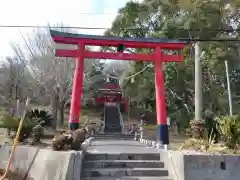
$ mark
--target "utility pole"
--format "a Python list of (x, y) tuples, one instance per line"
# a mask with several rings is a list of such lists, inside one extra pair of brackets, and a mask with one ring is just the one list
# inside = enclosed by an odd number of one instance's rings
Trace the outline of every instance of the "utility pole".
[(200, 60), (201, 54), (200, 44), (201, 43), (197, 42), (195, 44), (195, 120), (202, 120), (202, 75), (201, 64)]
[(228, 94), (229, 106), (229, 115), (232, 116), (233, 115), (232, 100), (231, 89), (230, 84), (229, 71), (228, 66), (228, 62), (229, 61), (225, 60), (226, 75), (227, 83)]

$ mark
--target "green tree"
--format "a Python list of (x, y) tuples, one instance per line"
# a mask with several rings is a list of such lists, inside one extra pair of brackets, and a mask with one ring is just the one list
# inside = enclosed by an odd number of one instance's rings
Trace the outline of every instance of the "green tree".
[[(111, 28), (104, 34), (119, 36), (127, 36), (136, 38), (141, 37), (156, 37), (173, 39), (188, 38), (199, 38), (203, 39), (224, 38), (233, 38), (236, 34), (231, 34), (225, 31), (220, 31), (220, 29), (233, 30), (230, 21), (233, 17), (232, 12), (225, 8), (229, 1), (203, 1), (199, 0), (191, 1), (175, 1), (145, 0), (141, 3), (135, 2), (129, 2), (120, 10), (118, 15), (113, 23)], [(202, 58), (203, 75), (203, 96), (204, 108), (212, 111), (215, 113), (226, 113), (227, 102), (224, 67), (224, 60), (229, 60), (230, 71), (234, 72), (239, 69), (238, 60), (239, 55), (237, 42), (201, 42), (202, 49), (205, 53)], [(194, 49), (192, 44), (186, 46), (182, 53), (184, 57), (182, 64), (167, 63), (164, 67), (165, 71), (165, 84), (168, 114), (173, 118), (185, 124), (193, 117), (194, 107)], [(124, 82), (124, 89), (131, 95), (137, 99), (142, 92), (138, 89), (144, 89), (144, 96), (154, 99), (155, 97), (154, 93), (153, 68), (149, 68), (148, 70), (135, 77), (135, 83), (131, 83), (130, 80)], [(127, 76), (136, 73), (146, 66), (149, 63), (135, 63), (132, 71), (124, 75)], [(132, 53), (141, 52), (149, 52), (149, 49), (131, 49)], [(147, 99), (142, 96), (137, 101), (141, 104), (145, 104)], [(231, 1), (233, 7), (238, 9), (239, 5), (239, 1)], [(143, 83), (146, 78), (148, 83)], [(237, 13), (233, 14), (236, 18)]]

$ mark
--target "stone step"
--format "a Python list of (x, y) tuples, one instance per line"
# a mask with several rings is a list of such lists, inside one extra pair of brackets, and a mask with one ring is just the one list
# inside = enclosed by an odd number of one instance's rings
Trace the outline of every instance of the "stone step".
[(97, 161), (85, 161), (83, 167), (86, 168), (164, 168), (164, 163), (159, 161), (151, 160), (101, 160)]
[(117, 124), (105, 124), (105, 129), (117, 129), (121, 128), (121, 124), (119, 123)]
[(85, 180), (172, 180), (171, 178), (167, 176), (157, 177), (153, 176), (149, 177), (145, 176), (126, 176), (116, 177), (118, 178), (114, 177), (106, 177), (103, 176), (99, 177), (86, 177), (82, 179)]
[(93, 135), (90, 137), (101, 138), (107, 138), (109, 139), (113, 138), (111, 139), (118, 138), (123, 138), (134, 139), (134, 136), (132, 135), (127, 136), (125, 135), (126, 136), (118, 135), (113, 136), (115, 135), (106, 135), (108, 136), (100, 135)]
[(128, 154), (130, 153), (124, 154), (91, 154), (87, 153), (86, 155), (85, 153), (85, 161), (103, 160), (160, 160), (160, 155), (159, 153), (145, 154)]
[(93, 137), (96, 139), (104, 139), (102, 138), (107, 139), (120, 139), (125, 140), (134, 139), (134, 135), (130, 134), (113, 133), (104, 133), (102, 134), (98, 133), (100, 134), (95, 134), (90, 136)]
[(109, 140), (116, 140), (114, 141), (121, 140), (133, 140), (133, 138), (125, 137), (113, 137), (115, 138), (111, 137), (112, 138), (108, 137), (94, 137), (94, 139), (99, 140), (104, 140), (102, 139)]
[(107, 133), (111, 132), (109, 133), (113, 132), (111, 133), (120, 132), (118, 133), (122, 132), (122, 129), (108, 129), (103, 131), (106, 133)]
[(110, 129), (106, 130), (103, 130), (104, 133), (121, 133), (122, 131), (122, 129)]
[(90, 137), (94, 137), (94, 139), (100, 140), (104, 139), (105, 140), (132, 140), (135, 138), (133, 137), (123, 137), (119, 136), (113, 137), (106, 136), (108, 137), (100, 136), (92, 136)]
[(110, 130), (108, 131), (115, 130), (121, 130), (123, 128), (120, 126), (116, 127), (118, 126), (111, 126), (113, 127), (109, 126), (107, 127), (105, 126), (104, 130), (106, 131)]
[(117, 136), (126, 137), (134, 137), (134, 135), (132, 134), (123, 134), (120, 132), (111, 132), (113, 133), (109, 132), (107, 133), (98, 133), (94, 134), (94, 136), (98, 136), (109, 137)]
[(121, 128), (121, 126), (120, 122), (115, 123), (109, 124), (111, 123), (107, 124), (105, 124), (105, 128), (107, 129), (110, 128), (108, 129), (115, 128)]
[(157, 177), (162, 176), (168, 176), (168, 170), (167, 170), (163, 168), (114, 168), (95, 168), (91, 169), (85, 168), (87, 169), (83, 169), (83, 172), (82, 177), (95, 177), (108, 176), (113, 177), (132, 176), (153, 176)]

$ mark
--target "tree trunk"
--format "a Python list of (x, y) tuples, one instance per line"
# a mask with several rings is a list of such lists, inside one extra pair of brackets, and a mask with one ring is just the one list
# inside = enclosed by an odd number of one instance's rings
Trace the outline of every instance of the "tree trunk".
[(60, 128), (61, 126), (59, 115), (58, 113), (59, 109), (60, 102), (59, 93), (60, 90), (58, 86), (55, 87), (54, 96), (54, 100), (53, 107), (55, 115), (55, 119), (54, 117), (55, 123), (55, 129)]
[(54, 97), (52, 97), (52, 102), (51, 104), (52, 108), (51, 106), (52, 112), (52, 118), (53, 116), (52, 127), (54, 129), (56, 129), (57, 115), (57, 110), (55, 105), (55, 101)]
[(57, 128), (58, 124), (58, 110), (59, 102), (59, 98), (57, 93), (54, 93), (52, 99), (52, 111), (53, 121), (52, 128), (55, 129)]
[(65, 105), (65, 101), (61, 101), (60, 103), (59, 101), (58, 113), (58, 117), (59, 125), (62, 126), (64, 125), (64, 115)]
[(177, 134), (180, 134), (180, 123), (178, 122), (176, 122), (176, 130)]

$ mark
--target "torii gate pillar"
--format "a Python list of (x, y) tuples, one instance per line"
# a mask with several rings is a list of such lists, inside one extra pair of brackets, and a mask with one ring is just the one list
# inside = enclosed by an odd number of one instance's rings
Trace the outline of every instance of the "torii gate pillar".
[(165, 100), (164, 81), (164, 73), (162, 67), (162, 61), (163, 63), (162, 56), (163, 52), (162, 54), (160, 47), (156, 47), (154, 54), (154, 71), (155, 85), (155, 89), (156, 107), (156, 111), (157, 125), (156, 129), (157, 141), (163, 142), (161, 143), (164, 144), (169, 144), (169, 137), (167, 121), (166, 110)]
[(71, 130), (75, 130), (79, 128), (79, 121), (80, 107), (82, 92), (83, 81), (84, 63), (84, 58), (85, 46), (83, 43), (79, 43), (78, 45), (79, 57), (76, 59), (75, 64), (75, 68), (73, 81), (72, 94), (72, 98), (70, 107), (69, 122), (69, 127)]

